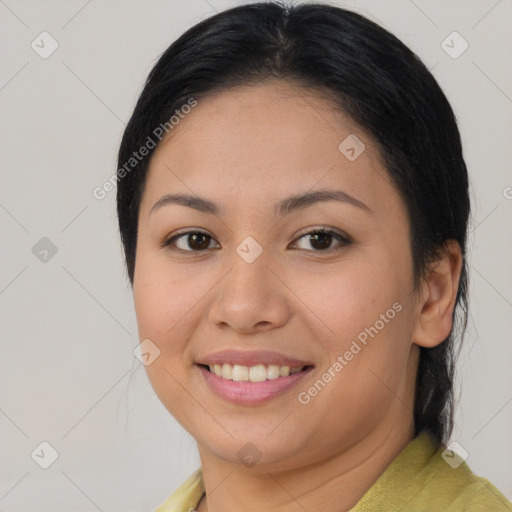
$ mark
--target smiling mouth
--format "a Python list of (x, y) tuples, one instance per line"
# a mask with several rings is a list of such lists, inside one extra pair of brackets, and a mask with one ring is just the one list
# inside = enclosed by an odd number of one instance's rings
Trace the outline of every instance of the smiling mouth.
[(295, 366), (265, 365), (261, 364), (253, 366), (247, 366), (234, 364), (224, 363), (225, 364), (199, 365), (218, 377), (227, 380), (242, 382), (263, 382), (267, 380), (274, 380), (279, 378), (283, 378), (311, 369), (312, 365)]

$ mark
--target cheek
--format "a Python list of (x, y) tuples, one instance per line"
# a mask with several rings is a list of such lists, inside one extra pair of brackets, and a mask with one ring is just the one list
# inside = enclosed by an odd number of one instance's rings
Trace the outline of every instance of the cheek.
[[(196, 295), (186, 279), (176, 279), (169, 273), (169, 269), (155, 258), (146, 257), (142, 251), (138, 257), (133, 289), (134, 302), (139, 336), (140, 340), (150, 339), (160, 350), (160, 356), (152, 363), (146, 367), (146, 371), (157, 394), (166, 405), (169, 400), (177, 391), (178, 383), (174, 381), (173, 376), (181, 382), (185, 379), (184, 365), (187, 343), (189, 337), (190, 313), (197, 300)], [(162, 396), (163, 389), (168, 396)]]
[(155, 394), (166, 408), (178, 421), (182, 421), (186, 416), (187, 405), (190, 401), (190, 397), (185, 390), (189, 389), (187, 372), (184, 364), (187, 344), (190, 335), (188, 328), (192, 306), (198, 300), (188, 284), (188, 280), (176, 279), (169, 275), (169, 269), (155, 258), (146, 258), (142, 254), (138, 257), (133, 289), (134, 300), (139, 336), (139, 340), (150, 339), (159, 348), (160, 354), (151, 364), (144, 367)]
[[(389, 389), (397, 393), (405, 376), (414, 321), (409, 292), (411, 284), (407, 270), (409, 262), (405, 256), (395, 255), (387, 257), (381, 252), (378, 258), (355, 258), (351, 261), (347, 261), (345, 266), (312, 275), (303, 273), (294, 290), (308, 308), (303, 308), (303, 313), (309, 317), (304, 320), (327, 354), (322, 370), (336, 375), (329, 386), (330, 392), (324, 394), (325, 407), (335, 409), (342, 403), (347, 405), (353, 417), (372, 412), (378, 415), (393, 396)], [(341, 355), (342, 361), (334, 369), (333, 365)]]
[(403, 303), (408, 284), (404, 278), (407, 272), (401, 272), (391, 265), (366, 259), (354, 257), (352, 262), (347, 260), (343, 265), (334, 265), (319, 272), (302, 272), (300, 278), (290, 275), (288, 279), (293, 280), (295, 293), (308, 308), (302, 308), (304, 313), (309, 315), (308, 324), (316, 328), (319, 339), (325, 340), (331, 352), (342, 348), (349, 342), (377, 322), (382, 331), (389, 329), (392, 322), (386, 323), (383, 330), (380, 315), (385, 314), (384, 320), (395, 319), (396, 311), (392, 308), (395, 302)]
[[(171, 270), (160, 258), (145, 258), (143, 252), (138, 260), (133, 289), (135, 307), (138, 327), (140, 336), (158, 341), (163, 345), (161, 349), (166, 350), (170, 349), (173, 345), (172, 341), (178, 333), (182, 338), (186, 332), (187, 316), (199, 299), (201, 291), (198, 287), (192, 285), (190, 280), (177, 268)], [(175, 277), (179, 272), (179, 278)]]

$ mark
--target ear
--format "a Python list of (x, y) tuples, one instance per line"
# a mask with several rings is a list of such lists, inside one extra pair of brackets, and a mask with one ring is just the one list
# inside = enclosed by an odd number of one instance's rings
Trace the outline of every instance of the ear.
[(421, 285), (418, 304), (418, 314), (413, 334), (412, 341), (417, 345), (430, 348), (439, 344), (447, 338), (452, 328), (452, 317), (456, 299), (462, 265), (462, 255), (460, 245), (454, 240), (449, 240), (442, 257), (433, 264), (425, 281)]

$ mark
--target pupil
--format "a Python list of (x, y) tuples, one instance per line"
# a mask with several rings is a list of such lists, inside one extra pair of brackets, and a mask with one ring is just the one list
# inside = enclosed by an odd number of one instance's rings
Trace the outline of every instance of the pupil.
[[(318, 249), (325, 249), (329, 248), (331, 240), (332, 235), (328, 233), (316, 233), (311, 235), (311, 240), (313, 247), (317, 248)], [(316, 242), (320, 242), (317, 247)]]
[[(208, 237), (209, 236), (201, 233), (195, 233), (197, 234), (193, 234), (189, 235), (189, 245), (191, 248), (202, 249), (207, 249), (209, 245)], [(203, 243), (196, 243), (202, 238)]]

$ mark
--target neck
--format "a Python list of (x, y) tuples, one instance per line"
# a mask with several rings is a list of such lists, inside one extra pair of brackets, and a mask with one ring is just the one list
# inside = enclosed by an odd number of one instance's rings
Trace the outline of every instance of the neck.
[(362, 440), (322, 462), (290, 470), (276, 471), (270, 469), (240, 467), (214, 457), (200, 448), (203, 475), (207, 497), (202, 499), (197, 512), (218, 512), (228, 510), (242, 510), (249, 512), (265, 510), (269, 512), (290, 512), (300, 510), (327, 510), (348, 511), (356, 504), (392, 461), (414, 437), (414, 423), (410, 421), (406, 424), (389, 429), (377, 428)]

